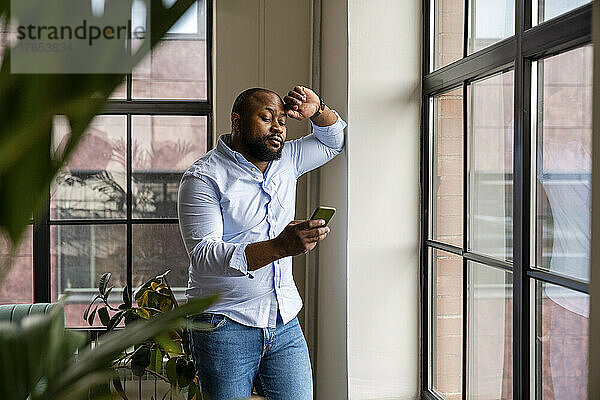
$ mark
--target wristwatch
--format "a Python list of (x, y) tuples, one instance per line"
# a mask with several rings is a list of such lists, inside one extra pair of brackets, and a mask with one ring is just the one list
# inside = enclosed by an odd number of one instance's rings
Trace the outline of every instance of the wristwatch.
[(316, 116), (320, 115), (325, 109), (325, 104), (323, 98), (320, 98), (320, 105), (317, 111), (310, 117), (311, 119), (315, 117)]

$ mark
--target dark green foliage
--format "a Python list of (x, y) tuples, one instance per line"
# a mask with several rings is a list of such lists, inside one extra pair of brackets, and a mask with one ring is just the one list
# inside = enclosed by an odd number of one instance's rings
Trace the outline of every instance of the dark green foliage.
[[(122, 356), (125, 350), (139, 343), (144, 343), (163, 332), (184, 328), (186, 315), (200, 313), (216, 299), (215, 296), (187, 303), (166, 313), (157, 315), (149, 320), (131, 324), (126, 329), (107, 334), (102, 342), (93, 349), (85, 346), (86, 338), (82, 333), (63, 329), (62, 321), (62, 304), (57, 307), (48, 315), (36, 315), (28, 317), (20, 324), (0, 324), (0, 400), (22, 400), (28, 397), (33, 400), (87, 399), (88, 390), (93, 386), (98, 392), (99, 398), (103, 398), (103, 390), (101, 386), (115, 377), (111, 367), (116, 359)], [(79, 349), (78, 361), (75, 360), (75, 353)]]
[[(148, 372), (152, 373), (168, 382), (174, 392), (182, 391), (184, 395), (192, 398), (201, 392), (194, 380), (195, 370), (185, 332), (182, 328), (159, 333), (135, 348), (132, 352), (126, 352), (120, 358), (113, 363), (113, 367), (129, 367), (135, 376), (141, 377)], [(91, 307), (98, 302), (103, 305), (97, 311), (101, 321), (108, 331), (113, 331), (124, 318), (126, 327), (141, 320), (150, 320), (179, 307), (167, 280), (168, 270), (163, 274), (150, 279), (141, 286), (135, 293), (134, 298), (137, 304), (132, 304), (129, 287), (124, 287), (123, 292), (123, 303), (115, 308), (109, 303), (108, 290), (103, 293), (103, 289), (108, 286), (111, 276), (109, 272), (100, 277), (98, 293), (84, 313), (84, 318)], [(93, 321), (93, 316), (98, 306), (89, 314), (88, 321)], [(168, 358), (163, 371), (163, 358)], [(114, 313), (109, 319), (109, 310)]]

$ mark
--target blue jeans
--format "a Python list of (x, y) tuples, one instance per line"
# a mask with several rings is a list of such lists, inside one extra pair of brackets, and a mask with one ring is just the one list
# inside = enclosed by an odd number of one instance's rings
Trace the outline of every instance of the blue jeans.
[(197, 374), (201, 384), (202, 392), (211, 400), (245, 399), (250, 397), (254, 386), (258, 394), (271, 400), (311, 400), (313, 394), (312, 371), (306, 342), (297, 317), (284, 325), (278, 312), (276, 328), (258, 328), (242, 325), (225, 316), (218, 314), (203, 313), (191, 318), (195, 322), (209, 323), (210, 328), (206, 330), (190, 330), (190, 342)]

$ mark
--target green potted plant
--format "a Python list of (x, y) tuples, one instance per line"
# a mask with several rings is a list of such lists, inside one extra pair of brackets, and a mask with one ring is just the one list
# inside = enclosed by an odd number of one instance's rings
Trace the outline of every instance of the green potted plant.
[[(125, 350), (121, 356), (115, 359), (112, 365), (114, 369), (129, 368), (133, 374), (141, 379), (144, 374), (150, 374), (162, 380), (170, 385), (172, 393), (182, 393), (186, 399), (197, 399), (201, 398), (200, 388), (195, 377), (195, 370), (188, 343), (188, 338), (183, 328), (160, 334), (137, 345), (132, 349)], [(150, 320), (162, 314), (178, 308), (178, 303), (168, 282), (167, 276), (170, 270), (166, 272), (148, 280), (134, 294), (135, 304), (132, 303), (128, 287), (123, 288), (123, 301), (117, 308), (110, 304), (109, 296), (114, 287), (108, 285), (112, 274), (106, 273), (101, 276), (98, 287), (98, 293), (89, 304), (82, 317), (92, 326), (97, 315), (109, 333), (114, 330), (123, 320), (126, 327), (132, 323), (141, 320)], [(116, 377), (112, 382), (116, 391), (126, 398), (120, 378)]]

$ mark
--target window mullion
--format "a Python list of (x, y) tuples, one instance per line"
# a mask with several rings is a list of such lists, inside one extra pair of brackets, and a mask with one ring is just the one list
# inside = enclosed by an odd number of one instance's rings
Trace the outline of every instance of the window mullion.
[(51, 300), (51, 268), (50, 245), (50, 226), (49, 222), (50, 210), (50, 195), (48, 194), (46, 201), (42, 208), (42, 212), (34, 218), (33, 233), (33, 303), (49, 303)]
[(127, 147), (126, 156), (127, 160), (126, 181), (127, 192), (126, 201), (127, 205), (126, 208), (127, 230), (126, 262), (127, 280), (127, 285), (129, 289), (130, 298), (133, 292), (132, 281), (132, 186), (131, 182), (132, 172), (132, 119), (131, 114), (127, 114)]
[(528, 281), (527, 272), (530, 256), (530, 169), (531, 151), (530, 128), (529, 120), (531, 102), (528, 100), (531, 92), (531, 63), (523, 58), (523, 34), (529, 23), (527, 17), (531, 18), (530, 1), (522, 0), (517, 0), (516, 9), (516, 49), (514, 95), (515, 102), (514, 117), (513, 213), (513, 264), (514, 268), (513, 281), (513, 399), (527, 399), (529, 395), (530, 377), (530, 348), (530, 325), (529, 321), (530, 313), (530, 286)]

